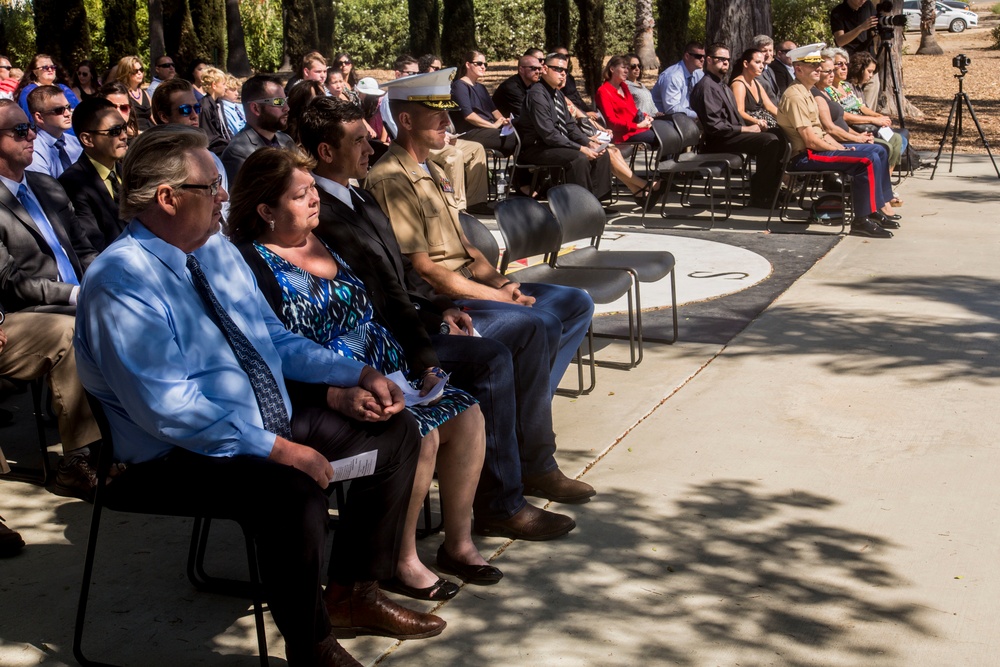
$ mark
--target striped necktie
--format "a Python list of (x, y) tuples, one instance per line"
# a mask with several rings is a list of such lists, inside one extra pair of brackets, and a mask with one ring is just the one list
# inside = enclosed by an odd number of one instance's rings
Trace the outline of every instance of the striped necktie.
[(563, 135), (568, 137), (566, 118), (568, 114), (567, 108), (561, 91), (556, 90), (554, 96), (554, 102), (556, 115), (555, 120), (556, 129)]

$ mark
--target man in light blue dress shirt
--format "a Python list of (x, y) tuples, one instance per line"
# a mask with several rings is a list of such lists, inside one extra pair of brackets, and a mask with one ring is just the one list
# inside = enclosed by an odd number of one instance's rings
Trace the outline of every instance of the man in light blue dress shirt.
[[(133, 219), (124, 233), (92, 265), (80, 293), (75, 344), (81, 381), (104, 404), (114, 436), (117, 459), (131, 463), (107, 489), (120, 505), (136, 502), (158, 514), (201, 510), (239, 520), (250, 531), (258, 550), (264, 596), (285, 642), (289, 665), (359, 665), (335, 640), (331, 629), (405, 639), (438, 635), (445, 626), (443, 619), (397, 606), (380, 593), (376, 580), (392, 577), (419, 449), (419, 430), (404, 408), (401, 391), (377, 371), (286, 330), (270, 308), (235, 248), (218, 232), (222, 203), (227, 197), (203, 133), (176, 125), (152, 128), (137, 139), (125, 159), (122, 182), (122, 216)], [(368, 452), (377, 454), (374, 473), (354, 480), (335, 535), (326, 592), (321, 586), (328, 517), (327, 487), (335, 472), (329, 462)], [(348, 388), (371, 396), (366, 405), (343, 405), (343, 415), (322, 404), (293, 412), (283, 379)]]
[(27, 170), (48, 174), (56, 179), (82, 155), (83, 149), (77, 138), (71, 132), (72, 109), (64, 93), (57, 86), (39, 86), (29, 94), (27, 99), (32, 121), (36, 124), (38, 131), (33, 161)]
[(685, 47), (685, 51), (681, 60), (664, 70), (659, 76), (652, 90), (653, 101), (658, 111), (665, 114), (684, 113), (697, 121), (697, 114), (690, 108), (690, 94), (695, 85), (704, 77), (705, 49), (700, 42), (690, 42)]

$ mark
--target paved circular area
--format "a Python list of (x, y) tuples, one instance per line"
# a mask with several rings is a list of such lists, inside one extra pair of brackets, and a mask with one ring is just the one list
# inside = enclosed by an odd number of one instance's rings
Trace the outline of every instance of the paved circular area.
[[(744, 290), (766, 279), (772, 272), (771, 263), (759, 254), (736, 246), (698, 238), (658, 234), (623, 232), (607, 230), (601, 242), (601, 250), (661, 250), (671, 252), (676, 260), (677, 305), (709, 300)], [(670, 307), (670, 290), (669, 277), (655, 283), (642, 283), (640, 290), (643, 310)], [(624, 297), (614, 303), (597, 306), (596, 313), (601, 314), (626, 311), (628, 302)], [(503, 242), (499, 232), (493, 232), (501, 246)], [(573, 246), (566, 246), (567, 251)]]

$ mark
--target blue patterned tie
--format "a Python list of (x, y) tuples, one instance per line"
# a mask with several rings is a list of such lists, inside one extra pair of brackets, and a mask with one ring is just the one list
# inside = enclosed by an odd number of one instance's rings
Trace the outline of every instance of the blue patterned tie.
[(289, 416), (282, 396), (274, 376), (266, 363), (251, 343), (220, 304), (196, 258), (188, 254), (186, 264), (191, 273), (196, 290), (206, 305), (210, 316), (225, 336), (240, 365), (247, 374), (257, 401), (265, 430), (285, 438), (291, 437)]
[(74, 267), (46, 215), (39, 205), (28, 191), (27, 186), (23, 183), (18, 187), (17, 198), (34, 222), (52, 251), (60, 278), (62, 282), (78, 286), (79, 282)]
[(64, 137), (60, 136), (55, 142), (54, 144), (57, 150), (60, 163), (63, 171), (67, 170), (72, 164), (72, 162), (65, 148), (66, 142)]

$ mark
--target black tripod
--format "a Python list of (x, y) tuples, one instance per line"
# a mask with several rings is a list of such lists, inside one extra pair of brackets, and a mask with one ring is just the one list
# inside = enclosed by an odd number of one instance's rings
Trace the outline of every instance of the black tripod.
[[(949, 173), (952, 172), (955, 151), (958, 137), (963, 134), (963, 103), (974, 123), (999, 178), (1000, 172), (982, 128), (973, 109), (969, 96), (963, 90), (964, 78), (967, 73), (967, 69), (962, 67), (959, 74), (953, 75), (959, 80), (959, 90), (954, 97), (947, 122), (934, 161), (934, 167), (929, 179), (933, 180), (944, 145), (951, 130), (951, 156), (949, 166)], [(954, 117), (955, 123), (951, 125)]]
[[(882, 38), (875, 57), (879, 73), (889, 72), (891, 82), (896, 104), (898, 123), (899, 128), (905, 129), (905, 122), (899, 84), (896, 75), (896, 71), (892, 51), (892, 39)], [(883, 90), (886, 84), (883, 82)]]

